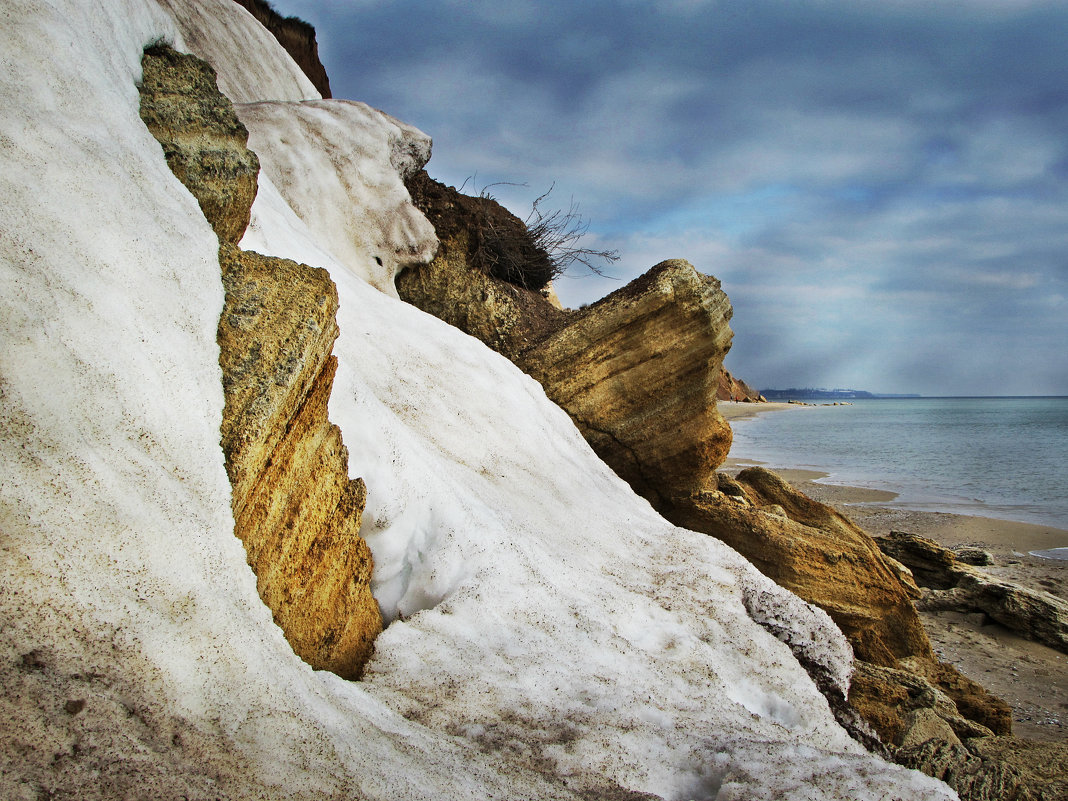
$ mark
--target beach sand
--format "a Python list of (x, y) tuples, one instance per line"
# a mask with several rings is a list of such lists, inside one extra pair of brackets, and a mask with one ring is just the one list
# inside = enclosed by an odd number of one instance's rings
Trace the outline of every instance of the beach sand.
[[(1045, 526), (954, 514), (906, 510), (879, 505), (891, 503), (896, 496), (893, 492), (818, 483), (827, 474), (803, 470), (776, 470), (783, 478), (814, 499), (835, 507), (872, 535), (883, 535), (894, 529), (921, 535), (948, 547), (967, 545), (981, 548), (991, 553), (995, 564), (980, 569), (1035, 590), (1044, 591), (1068, 601), (1068, 561), (1035, 557), (1028, 552), (1068, 546), (1068, 531)], [(936, 654), (1012, 705), (1014, 735), (1049, 742), (1068, 742), (1068, 655), (1025, 639), (981, 614), (920, 613)], [(719, 408), (729, 421), (791, 406), (786, 404), (720, 403)], [(756, 462), (730, 458), (722, 469), (735, 473), (741, 465)]]
[(758, 403), (750, 402), (724, 401), (717, 401), (717, 408), (723, 417), (729, 421), (750, 418), (762, 413), (787, 409), (802, 408), (799, 404), (794, 404), (775, 402)]

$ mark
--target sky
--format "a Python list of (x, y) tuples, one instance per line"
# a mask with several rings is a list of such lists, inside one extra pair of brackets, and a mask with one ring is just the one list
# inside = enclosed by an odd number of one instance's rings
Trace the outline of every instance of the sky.
[(945, 395), (1068, 394), (1068, 3), (1024, 0), (743, 0), (588, 0), (584, 3), (458, 0), (273, 0), (277, 10), (312, 22), (335, 97), (364, 101), (422, 129), (435, 139), (430, 176), (469, 193), (487, 189), (522, 218), (536, 197), (553, 186), (546, 208), (576, 205), (589, 226), (585, 246), (619, 251), (620, 261), (604, 266), (614, 279), (576, 272), (555, 282), (565, 306), (592, 302), (666, 258), (684, 258), (720, 280), (734, 307), (734, 343), (726, 367), (758, 388), (819, 387)]

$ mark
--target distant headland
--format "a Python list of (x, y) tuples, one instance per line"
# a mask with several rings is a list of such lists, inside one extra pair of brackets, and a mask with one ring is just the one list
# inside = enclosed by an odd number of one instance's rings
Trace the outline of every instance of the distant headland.
[(923, 397), (918, 394), (911, 394), (875, 393), (863, 390), (847, 389), (799, 388), (790, 388), (788, 389), (763, 389), (758, 393), (769, 401), (792, 400), (839, 400), (862, 399), (911, 398)]

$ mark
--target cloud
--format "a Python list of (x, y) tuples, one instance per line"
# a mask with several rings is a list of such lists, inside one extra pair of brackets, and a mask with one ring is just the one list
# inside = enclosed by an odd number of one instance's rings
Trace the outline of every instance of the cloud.
[[(552, 184), (562, 206), (573, 197), (590, 223), (596, 246), (621, 250), (618, 274), (629, 279), (663, 258), (680, 257), (721, 278), (736, 308), (733, 369), (760, 384), (835, 383), (933, 393), (1001, 391), (991, 380), (1001, 364), (1021, 370), (1018, 392), (1068, 392), (1063, 298), (1068, 296), (1068, 93), (1063, 81), (1063, 43), (1068, 37), (1068, 8), (1057, 2), (889, 3), (681, 0), (667, 5), (640, 0), (571, 4), (414, 2), (350, 4), (276, 0), (277, 8), (313, 21), (336, 94), (364, 100), (424, 129), (436, 139), (430, 174), (455, 185), (476, 174), (475, 188), (501, 180), (526, 185), (494, 188), (500, 200), (524, 217), (532, 199)], [(559, 294), (571, 304), (590, 301), (620, 284), (595, 277), (561, 280)]]

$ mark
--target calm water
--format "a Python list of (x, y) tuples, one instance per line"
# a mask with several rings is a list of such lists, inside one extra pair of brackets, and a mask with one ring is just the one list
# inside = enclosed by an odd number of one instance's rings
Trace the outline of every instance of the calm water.
[(858, 400), (851, 406), (809, 407), (772, 413), (732, 423), (735, 435), (731, 456), (743, 462), (748, 459), (783, 468), (805, 467), (830, 473), (826, 482), (883, 489), (900, 493), (892, 505), (915, 509), (961, 513), (1034, 523), (1068, 529), (1068, 397), (1049, 398), (945, 398)]

